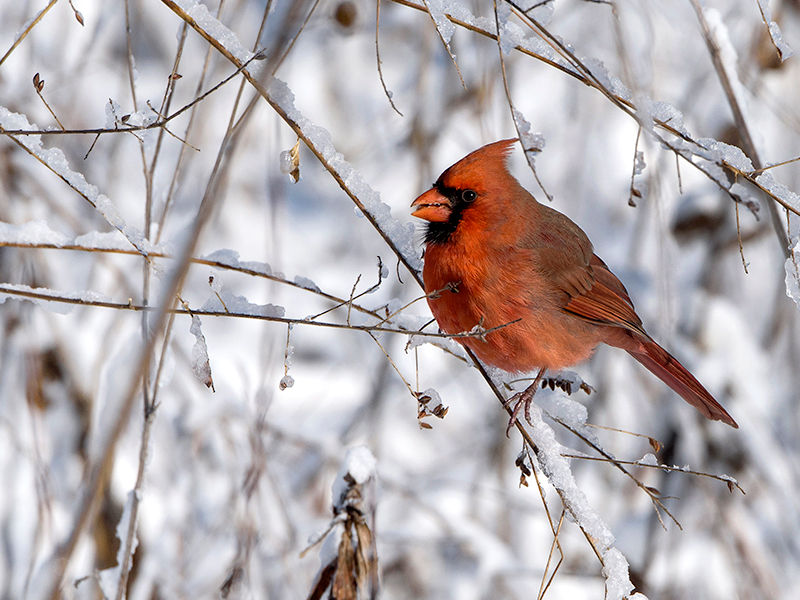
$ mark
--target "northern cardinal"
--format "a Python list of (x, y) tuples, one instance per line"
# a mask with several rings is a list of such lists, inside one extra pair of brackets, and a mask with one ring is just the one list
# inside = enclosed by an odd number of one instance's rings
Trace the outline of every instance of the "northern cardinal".
[(432, 188), (413, 201), (413, 216), (426, 220), (423, 281), (430, 310), (444, 333), (455, 334), (474, 330), (485, 334), (456, 338), (483, 362), (514, 374), (539, 369), (539, 376), (518, 400), (509, 427), (515, 420), (524, 401), (527, 413), (534, 393), (545, 370), (561, 370), (586, 360), (601, 342), (625, 350), (706, 417), (739, 428), (735, 421), (694, 376), (646, 333), (623, 284), (597, 255), (585, 233), (570, 218), (540, 203), (508, 172), (507, 157), (517, 139), (494, 142), (473, 152), (443, 172)]

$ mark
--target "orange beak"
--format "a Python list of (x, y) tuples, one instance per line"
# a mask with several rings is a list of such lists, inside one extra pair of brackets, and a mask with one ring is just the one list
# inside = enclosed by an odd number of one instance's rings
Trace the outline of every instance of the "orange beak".
[(439, 193), (437, 189), (433, 187), (418, 197), (410, 206), (417, 208), (412, 212), (412, 216), (432, 222), (447, 222), (450, 218), (452, 211), (452, 207), (448, 198)]

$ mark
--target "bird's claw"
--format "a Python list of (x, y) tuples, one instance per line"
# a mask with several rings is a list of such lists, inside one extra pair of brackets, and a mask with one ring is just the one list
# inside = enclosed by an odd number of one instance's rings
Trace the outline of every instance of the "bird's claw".
[(506, 431), (507, 438), (512, 428), (517, 421), (520, 413), (524, 409), (524, 415), (525, 419), (530, 426), (534, 426), (531, 419), (531, 405), (535, 394), (545, 373), (546, 369), (542, 368), (537, 375), (533, 382), (523, 391), (515, 394), (505, 402), (505, 407), (508, 408), (512, 402), (515, 402)]
[(510, 406), (512, 402), (515, 402), (506, 430), (506, 436), (509, 437), (510, 432), (524, 408), (524, 415), (525, 419), (529, 425), (533, 426), (531, 419), (531, 415), (530, 411), (533, 398), (539, 385), (531, 385), (526, 390), (517, 393), (506, 401), (506, 407)]

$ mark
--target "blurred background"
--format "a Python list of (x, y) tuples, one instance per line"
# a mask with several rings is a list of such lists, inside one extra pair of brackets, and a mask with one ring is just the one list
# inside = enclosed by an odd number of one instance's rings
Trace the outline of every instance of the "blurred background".
[[(10, 119), (0, 123), (0, 222), (0, 598), (46, 598), (51, 588), (65, 598), (305, 598), (321, 566), (319, 546), (300, 554), (331, 522), (331, 487), (348, 448), (364, 444), (377, 460), (377, 484), (369, 521), (376, 543), (382, 599), (602, 598), (602, 567), (578, 528), (565, 518), (552, 561), (553, 533), (535, 479), (520, 487), (520, 434), (504, 435), (508, 417), (477, 370), (431, 343), (408, 350), (409, 337), (225, 315), (228, 305), (301, 319), (346, 325), (372, 323), (419, 297), (421, 288), (374, 227), (302, 142), (297, 151), (299, 181), (281, 170), (281, 156), (298, 142), (295, 132), (167, 2), (35, 1), (0, 3), (0, 107), (25, 115), (34, 128), (74, 131), (41, 136), (41, 156), (60, 148), (70, 166), (111, 201), (128, 236), (141, 231), (153, 255), (149, 264), (94, 206), (25, 148)], [(631, 473), (658, 495), (675, 520), (655, 509), (649, 495), (607, 461), (572, 460), (573, 475), (630, 564), (631, 582), (650, 599), (794, 598), (800, 582), (800, 355), (797, 305), (787, 296), (787, 235), (796, 243), (798, 219), (779, 207), (777, 227), (765, 196), (750, 187), (759, 210), (737, 203), (705, 174), (664, 146), (617, 104), (552, 63), (515, 50), (501, 56), (513, 105), (546, 141), (534, 164), (552, 205), (579, 224), (629, 291), (649, 333), (688, 367), (740, 423), (739, 431), (706, 420), (621, 351), (604, 347), (576, 371), (595, 391), (577, 394), (604, 449), (625, 462), (654, 453), (659, 463), (736, 478), (746, 494), (710, 477), (630, 466)], [(517, 135), (505, 90), (498, 42), (472, 29), (496, 30), (492, 2), (429, 2), (460, 21), (448, 42), (458, 71), (423, 3), (380, 1), (379, 49), (384, 92), (376, 58), (376, 2), (365, 0), (211, 0), (206, 6), (247, 48), (265, 51), (255, 64), (262, 83), (273, 73), (291, 88), (297, 110), (330, 133), (332, 143), (405, 227), (411, 227), (409, 204), (447, 167), (482, 144)], [(603, 2), (555, 0), (530, 13), (581, 60), (621, 80), (636, 106), (665, 101), (681, 112), (688, 134), (757, 150), (761, 167), (800, 156), (800, 76), (796, 55), (782, 63), (764, 20), (764, 0), (706, 0), (704, 13), (690, 0)], [(160, 321), (130, 307), (158, 306), (172, 282), (177, 257), (199, 214), (203, 219), (189, 269), (179, 291), (183, 313)], [(704, 15), (723, 46), (752, 141), (747, 142), (714, 63), (699, 15)], [(768, 5), (786, 43), (800, 49), (800, 8), (796, 0), (774, 0)], [(517, 145), (511, 170), (540, 201), (548, 201)], [(413, 392), (432, 388), (449, 409), (444, 419), (424, 416)], [(198, 379), (205, 355), (189, 314), (205, 307), (223, 314), (199, 316), (214, 389)], [(791, 190), (800, 190), (800, 165), (795, 162), (768, 171)], [(431, 318), (423, 300), (402, 311), (403, 327), (420, 327)], [(559, 498), (540, 473), (541, 492), (556, 525), (562, 510)], [(176, 113), (165, 129), (103, 133)], [(511, 30), (552, 54), (525, 20), (513, 15)], [(597, 457), (595, 450), (552, 422), (563, 445)], [(123, 412), (132, 379), (140, 382), (128, 416)], [(637, 150), (647, 166), (632, 177)], [(152, 327), (155, 343), (140, 353)]]

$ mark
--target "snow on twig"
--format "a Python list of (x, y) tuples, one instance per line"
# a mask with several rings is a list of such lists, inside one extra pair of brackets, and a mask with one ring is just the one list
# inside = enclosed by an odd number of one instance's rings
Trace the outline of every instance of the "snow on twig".
[[(391, 215), (391, 208), (381, 201), (378, 193), (369, 186), (359, 172), (352, 167), (336, 149), (329, 132), (306, 117), (294, 106), (294, 95), (285, 82), (273, 77), (265, 88), (248, 69), (242, 69), (242, 73), (252, 85), (315, 155), (383, 238), (416, 279), (421, 282), (419, 274), (422, 264), (420, 256), (414, 247), (413, 238), (414, 224), (403, 224)], [(229, 46), (235, 49), (243, 48), (240, 42), (233, 43), (234, 33), (217, 20), (210, 16), (204, 17), (204, 24), (199, 23), (183, 9), (182, 5), (196, 6), (192, 0), (177, 2), (170, 0), (161, 0), (220, 52), (240, 68), (249, 55), (228, 51)], [(227, 43), (221, 43), (216, 37), (221, 36)]]
[[(59, 148), (45, 149), (42, 144), (40, 135), (22, 136), (12, 136), (10, 138), (59, 177), (94, 207), (110, 225), (122, 233), (144, 258), (149, 259), (144, 243), (144, 237), (141, 231), (134, 227), (127, 224), (117, 209), (108, 197), (100, 193), (97, 187), (87, 182), (84, 175), (71, 169), (68, 161), (63, 151)], [(8, 129), (33, 130), (38, 129), (29, 123), (26, 116), (18, 113), (13, 113), (4, 107), (0, 106), (0, 130)]]

